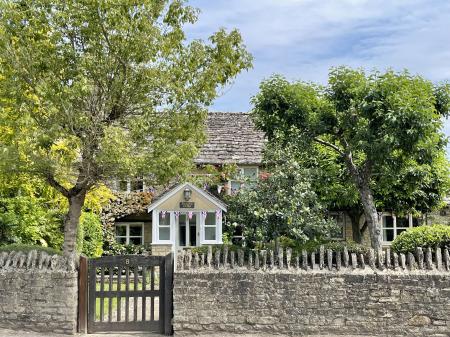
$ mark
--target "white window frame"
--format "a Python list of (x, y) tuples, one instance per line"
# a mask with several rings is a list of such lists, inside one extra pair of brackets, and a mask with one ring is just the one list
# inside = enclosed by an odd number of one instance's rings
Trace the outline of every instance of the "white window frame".
[[(119, 235), (119, 237), (116, 233), (115, 237), (117, 243), (117, 238), (123, 238), (127, 239), (125, 244), (129, 245), (130, 243), (130, 238), (141, 238), (141, 245), (145, 245), (144, 238), (144, 222), (116, 222), (114, 227), (126, 227), (126, 235), (124, 236)], [(130, 236), (130, 225), (134, 226), (136, 225), (140, 225), (142, 229), (141, 234), (141, 236)]]
[(346, 232), (345, 234), (346, 228), (346, 216), (344, 212), (330, 212), (329, 215), (329, 217), (336, 221), (336, 224), (338, 224), (337, 219), (334, 217), (341, 217), (341, 215), (343, 220), (342, 225), (342, 237), (338, 237), (332, 236), (331, 235), (330, 233), (330, 239), (333, 240), (338, 241), (342, 241), (346, 239)]
[[(380, 217), (382, 234), (383, 245), (391, 245), (393, 241), (400, 234), (397, 234), (397, 230), (400, 229), (408, 229), (413, 228), (413, 218), (412, 214), (407, 214), (407, 215), (403, 217), (408, 217), (408, 226), (406, 227), (401, 226), (397, 226), (397, 217), (395, 213), (383, 212)], [(393, 227), (386, 227), (384, 226), (383, 217), (387, 217), (385, 216), (391, 216), (393, 219)], [(387, 241), (385, 240), (384, 231), (387, 230), (393, 230), (393, 240), (391, 241)], [(419, 226), (423, 225), (423, 223), (420, 225)]]
[[(186, 225), (185, 234), (185, 238), (186, 244), (190, 242), (190, 230), (189, 232), (190, 227), (194, 225), (195, 224), (196, 230), (196, 238), (197, 237), (197, 231), (199, 228), (200, 219), (201, 215), (201, 212), (197, 211), (192, 211), (195, 216), (195, 222), (191, 219), (190, 220), (188, 215), (189, 211), (181, 211), (176, 220), (175, 218), (175, 223), (177, 236), (176, 240), (179, 240), (176, 242), (176, 246), (184, 248), (195, 247), (197, 247), (195, 246), (188, 245), (182, 246), (179, 244), (180, 234), (180, 216), (183, 215), (186, 217), (185, 227)], [(200, 237), (197, 241), (197, 238), (196, 239), (197, 245), (198, 247), (200, 244)]]
[[(152, 234), (152, 244), (173, 244), (174, 238), (175, 220), (175, 216), (173, 211), (166, 211), (166, 217), (169, 216), (170, 222), (169, 221), (169, 226), (161, 226), (159, 222), (159, 217), (161, 210), (159, 209), (155, 209), (153, 210), (152, 219), (152, 229), (153, 227)], [(169, 228), (169, 240), (160, 240), (159, 237), (159, 231), (160, 227)]]
[[(223, 243), (222, 238), (222, 218), (223, 216), (221, 211), (219, 216), (215, 215), (217, 210), (204, 210), (208, 213), (213, 213), (214, 215), (215, 222), (215, 226), (206, 226), (205, 222), (206, 218), (207, 217), (200, 216), (200, 243), (201, 245), (206, 244), (221, 244)], [(206, 240), (205, 237), (206, 232), (205, 229), (208, 228), (212, 228), (215, 227), (216, 229), (216, 240)]]
[(259, 166), (238, 166), (238, 172), (235, 177), (235, 179), (230, 179), (228, 182), (228, 188), (229, 194), (232, 194), (233, 193), (232, 188), (232, 182), (235, 182), (239, 184), (240, 186), (237, 190), (241, 189), (242, 188), (242, 184), (244, 183), (242, 178), (245, 178), (244, 171), (246, 169), (256, 169), (256, 176), (255, 181), (258, 179), (259, 175)]

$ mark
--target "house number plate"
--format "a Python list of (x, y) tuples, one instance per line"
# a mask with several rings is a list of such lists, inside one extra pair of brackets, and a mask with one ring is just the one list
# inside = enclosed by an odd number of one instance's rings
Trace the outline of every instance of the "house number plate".
[(129, 265), (129, 259), (126, 259), (125, 262), (126, 265)]

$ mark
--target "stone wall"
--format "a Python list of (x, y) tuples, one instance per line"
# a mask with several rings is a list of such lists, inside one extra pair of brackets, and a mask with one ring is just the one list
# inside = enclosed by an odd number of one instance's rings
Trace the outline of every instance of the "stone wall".
[(217, 333), (231, 333), (303, 335), (316, 334), (390, 336), (444, 337), (450, 335), (450, 260), (448, 251), (427, 251), (400, 257), (390, 253), (359, 256), (345, 252), (322, 251), (315, 254), (306, 254), (298, 258), (290, 256), (290, 252), (281, 251), (267, 259), (259, 252), (233, 260), (232, 254), (223, 252), (201, 256), (190, 254), (178, 256), (177, 267), (174, 277), (174, 331), (177, 336), (203, 335), (213, 335)]
[(0, 253), (0, 328), (32, 330), (42, 332), (50, 332), (72, 334), (76, 332), (78, 295), (78, 273), (73, 263), (58, 255), (50, 256), (45, 253), (40, 253), (33, 251), (27, 254), (18, 252), (6, 253)]

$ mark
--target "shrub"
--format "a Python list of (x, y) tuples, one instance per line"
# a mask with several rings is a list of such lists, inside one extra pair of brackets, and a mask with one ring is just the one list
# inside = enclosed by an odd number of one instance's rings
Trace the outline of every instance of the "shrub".
[(399, 253), (403, 253), (414, 252), (417, 247), (427, 248), (430, 247), (434, 249), (435, 247), (450, 248), (450, 226), (437, 224), (430, 226), (422, 226), (413, 228), (403, 232), (393, 241), (392, 246), (393, 250)]
[(116, 242), (113, 242), (104, 247), (103, 252), (103, 256), (120, 255), (139, 255), (146, 254), (148, 251), (147, 247), (143, 245), (136, 245), (130, 244), (126, 245), (120, 244)]
[(47, 253), (51, 255), (58, 254), (58, 255), (62, 254), (62, 252), (58, 250), (52, 248), (40, 246), (38, 245), (15, 244), (9, 244), (11, 245), (6, 245), (0, 246), (0, 252), (4, 252), (19, 251), (26, 253), (27, 253), (32, 250), (42, 251)]
[(19, 196), (12, 198), (0, 198), (0, 244), (11, 244), (13, 243), (31, 245), (40, 245), (46, 247), (51, 247), (57, 249), (61, 247), (63, 241), (62, 226), (62, 213), (57, 209), (52, 208), (46, 200), (42, 198), (36, 198), (28, 196)]
[(98, 257), (102, 255), (103, 251), (103, 232), (101, 222), (99, 216), (93, 213), (83, 212), (80, 221), (77, 237), (77, 250), (82, 253), (89, 257)]

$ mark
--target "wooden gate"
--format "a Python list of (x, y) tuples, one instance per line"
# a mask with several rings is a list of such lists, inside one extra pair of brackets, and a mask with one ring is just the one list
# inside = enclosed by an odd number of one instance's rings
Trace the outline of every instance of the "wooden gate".
[(173, 268), (173, 254), (165, 256), (141, 256), (137, 255), (117, 256), (111, 256), (92, 259), (88, 260), (88, 314), (87, 327), (88, 333), (122, 331), (146, 331), (157, 332), (168, 335), (172, 333), (172, 290)]

